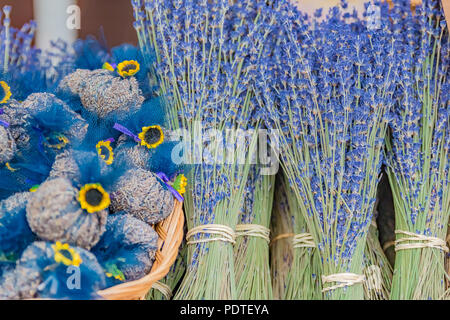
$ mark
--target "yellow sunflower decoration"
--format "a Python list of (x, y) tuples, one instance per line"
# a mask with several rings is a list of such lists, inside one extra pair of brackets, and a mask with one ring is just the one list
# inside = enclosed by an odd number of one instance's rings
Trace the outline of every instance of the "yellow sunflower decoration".
[(101, 140), (103, 141), (98, 142), (96, 146), (96, 149), (98, 154), (100, 158), (104, 160), (107, 165), (111, 165), (113, 163), (114, 159), (114, 155), (113, 150), (111, 146), (111, 141), (106, 140), (106, 141)]
[(32, 192), (36, 192), (40, 185), (33, 185), (29, 190), (29, 192), (34, 193)]
[(5, 166), (9, 171), (13, 172), (16, 172), (18, 169), (13, 168), (8, 161), (6, 164), (5, 162)]
[(108, 70), (112, 72), (115, 70), (115, 65), (113, 65), (107, 62), (105, 62), (102, 67), (104, 69)]
[(93, 213), (101, 211), (109, 207), (110, 203), (110, 199), (109, 194), (105, 191), (101, 185), (97, 183), (87, 184), (82, 187), (79, 194), (79, 201), (82, 209), (84, 209), (89, 213)]
[[(111, 264), (107, 263), (106, 266), (106, 271), (105, 273), (108, 278), (113, 278), (120, 281), (125, 281), (125, 277), (122, 271), (120, 270), (119, 269), (116, 264)], [(122, 260), (121, 258), (120, 260)]]
[(137, 61), (133, 60), (127, 60), (118, 64), (117, 69), (118, 73), (124, 78), (133, 76), (137, 73), (138, 73), (140, 69), (140, 65)]
[(63, 244), (59, 241), (52, 245), (53, 250), (54, 250), (55, 255), (54, 253), (54, 258), (55, 262), (65, 264), (63, 265), (70, 266), (74, 266), (79, 267), (82, 262), (82, 260), (79, 254), (72, 248), (67, 243)]
[(4, 103), (8, 102), (11, 97), (12, 94), (10, 88), (6, 82), (2, 81), (0, 81), (0, 87), (2, 88), (2, 92), (0, 93), (0, 97), (2, 97), (0, 104), (4, 104)]
[(122, 275), (116, 274), (118, 275), (114, 275), (111, 273), (107, 272), (105, 273), (107, 277), (111, 278), (112, 277), (117, 280), (121, 281), (125, 281), (125, 279)]
[(176, 190), (182, 195), (186, 192), (187, 180), (187, 178), (183, 175), (185, 174), (181, 174), (177, 176), (174, 182), (173, 187)]
[(155, 126), (142, 127), (142, 131), (138, 136), (138, 137), (141, 141), (141, 145), (146, 147), (150, 149), (155, 148), (164, 142), (164, 134), (161, 127), (157, 125), (153, 125)]
[(69, 143), (69, 139), (65, 136), (59, 133), (51, 133), (50, 135), (45, 138), (45, 145), (51, 148), (55, 148), (59, 150), (63, 148)]

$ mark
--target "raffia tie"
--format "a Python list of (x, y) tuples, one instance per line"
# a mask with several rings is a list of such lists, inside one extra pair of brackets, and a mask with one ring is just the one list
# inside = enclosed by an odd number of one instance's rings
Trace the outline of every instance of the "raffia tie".
[(159, 281), (156, 281), (152, 286), (153, 289), (160, 291), (162, 295), (167, 299), (165, 300), (169, 300), (172, 298), (173, 294), (171, 288), (167, 285)]
[(295, 234), (293, 233), (283, 233), (285, 234), (280, 234), (273, 238), (272, 239), (270, 244), (272, 245), (274, 243), (279, 240), (285, 239), (291, 237), (295, 236)]
[(335, 282), (336, 284), (332, 286), (325, 288), (322, 289), (322, 292), (325, 292), (333, 290), (339, 288), (350, 286), (360, 283), (364, 282), (365, 278), (364, 275), (360, 275), (352, 273), (336, 273), (338, 274), (327, 275), (329, 276), (322, 275), (322, 284), (331, 283)]
[[(203, 225), (195, 227), (188, 231), (186, 235), (187, 244), (205, 243), (206, 242), (219, 241), (228, 242), (234, 244), (236, 236), (234, 230), (229, 227), (225, 225), (215, 224), (206, 224), (208, 225)], [(209, 234), (214, 236), (214, 237), (195, 240), (190, 240), (193, 236), (199, 234)]]
[(388, 242), (384, 243), (383, 247), (383, 251), (385, 251), (389, 248), (395, 245), (395, 241), (386, 241)]
[(369, 290), (373, 290), (380, 291), (382, 288), (382, 279), (381, 270), (379, 266), (375, 265), (371, 265), (365, 269), (366, 279), (365, 279), (367, 287)]
[(449, 252), (449, 248), (446, 246), (446, 242), (439, 238), (422, 235), (406, 231), (399, 230), (395, 230), (395, 234), (402, 234), (408, 236), (395, 241), (395, 251), (411, 249), (430, 248), (435, 248), (441, 250), (445, 252)]
[(258, 237), (264, 239), (268, 244), (270, 241), (270, 229), (266, 228), (265, 226), (254, 224), (240, 224), (236, 226), (236, 237), (242, 236), (253, 237)]
[(314, 240), (311, 234), (307, 233), (302, 233), (300, 234), (296, 234), (293, 238), (292, 240), (293, 248), (315, 248), (316, 246), (314, 242)]

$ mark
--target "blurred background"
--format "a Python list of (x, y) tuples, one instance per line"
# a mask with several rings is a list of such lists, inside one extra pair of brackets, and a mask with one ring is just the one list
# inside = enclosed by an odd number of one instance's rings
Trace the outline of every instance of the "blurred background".
[[(0, 8), (7, 4), (12, 6), (12, 25), (18, 27), (33, 19), (38, 22), (38, 30), (36, 38), (36, 45), (43, 49), (48, 48), (50, 40), (61, 38), (69, 42), (73, 41), (78, 37), (84, 38), (88, 35), (93, 35), (99, 38), (104, 36), (109, 48), (125, 42), (137, 45), (137, 39), (135, 31), (132, 25), (134, 19), (130, 0), (0, 0)], [(324, 8), (325, 13), (330, 7), (338, 4), (340, 0), (292, 0), (304, 11), (312, 13), (319, 8)], [(68, 19), (72, 23), (72, 16), (77, 13), (74, 9), (79, 8), (79, 29), (72, 29), (67, 28)], [(367, 0), (348, 0), (349, 7), (355, 7), (359, 12), (363, 12), (364, 4)], [(450, 0), (442, 0), (446, 11), (450, 11)], [(413, 0), (417, 3), (421, 0)]]
[[(93, 35), (98, 38), (104, 33), (105, 38), (109, 47), (115, 46), (125, 42), (137, 44), (137, 39), (135, 31), (132, 25), (133, 21), (133, 13), (130, 0), (0, 0), (0, 8), (7, 4), (12, 6), (12, 16), (11, 18), (13, 26), (20, 27), (26, 22), (33, 19), (38, 22), (38, 32), (36, 38), (36, 45), (43, 49), (47, 48), (50, 40), (54, 40), (61, 38), (69, 42), (77, 37), (85, 38), (88, 35)], [(313, 13), (317, 8), (324, 7), (330, 7), (337, 4), (340, 0), (292, 0), (300, 3), (303, 10)], [(68, 8), (74, 4), (78, 5), (80, 9), (80, 20), (81, 22), (79, 30), (69, 30), (66, 26), (67, 19), (70, 19), (71, 13), (67, 13)], [(350, 6), (354, 6), (361, 9), (365, 0), (349, 0)]]
[[(0, 8), (6, 5), (12, 5), (11, 20), (13, 27), (20, 27), (26, 22), (33, 20), (38, 21), (38, 31), (36, 39), (36, 45), (41, 48), (47, 48), (50, 40), (54, 40), (61, 38), (67, 41), (73, 40), (77, 37), (85, 38), (88, 35), (93, 35), (99, 38), (103, 32), (109, 48), (125, 42), (137, 44), (137, 40), (136, 33), (132, 25), (133, 21), (133, 13), (130, 0), (0, 0)], [(68, 8), (74, 4), (78, 5), (80, 9), (80, 30), (71, 30), (67, 28), (66, 23), (74, 12), (67, 13)]]

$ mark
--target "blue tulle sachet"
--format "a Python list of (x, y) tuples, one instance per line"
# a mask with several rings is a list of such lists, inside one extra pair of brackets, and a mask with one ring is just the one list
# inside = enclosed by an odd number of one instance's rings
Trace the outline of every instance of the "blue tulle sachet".
[(152, 266), (157, 248), (157, 242), (158, 236), (151, 226), (123, 212), (120, 212), (109, 216), (107, 221), (106, 230), (99, 242), (92, 250), (95, 255), (106, 272), (107, 277), (106, 279), (108, 286), (116, 285), (125, 281), (135, 280), (139, 279), (148, 274)]
[[(0, 30), (0, 299), (100, 299), (98, 291), (125, 282), (140, 279), (151, 271), (158, 246), (158, 236), (152, 225), (167, 217), (172, 211), (178, 190), (171, 186), (182, 167), (172, 161), (171, 153), (178, 143), (171, 138), (165, 100), (159, 96), (158, 80), (153, 69), (153, 56), (144, 57), (137, 46), (125, 44), (109, 49), (104, 41), (99, 41), (92, 37), (77, 40), (72, 46), (60, 40), (51, 43), (53, 49), (44, 53), (32, 45), (36, 25), (33, 21), (18, 30), (9, 26), (11, 7), (5, 7), (3, 23)], [(129, 212), (117, 208), (126, 207)]]
[(18, 262), (15, 271), (14, 280), (17, 290), (16, 297), (24, 299), (33, 298), (68, 299), (92, 299), (99, 298), (97, 291), (105, 287), (105, 277), (104, 272), (94, 255), (86, 250), (58, 242), (54, 243), (38, 241), (33, 243), (26, 248)]

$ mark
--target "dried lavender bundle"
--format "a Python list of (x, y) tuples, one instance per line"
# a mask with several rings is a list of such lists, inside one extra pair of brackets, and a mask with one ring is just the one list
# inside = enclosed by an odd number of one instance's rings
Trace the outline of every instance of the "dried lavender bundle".
[(376, 192), (382, 160), (382, 148), (388, 121), (387, 112), (392, 104), (392, 99), (396, 69), (394, 61), (394, 43), (389, 28), (390, 20), (383, 14), (389, 9), (387, 4), (375, 5), (381, 12), (378, 27), (357, 19), (356, 15), (345, 14), (337, 8), (331, 9), (329, 15), (321, 22), (309, 23), (304, 15), (286, 3), (284, 8), (277, 10), (281, 27), (277, 39), (273, 61), (259, 65), (261, 74), (255, 87), (260, 101), (266, 108), (272, 121), (271, 125), (281, 131), (281, 160), (300, 207), (320, 256), (322, 265), (322, 290), (326, 299), (364, 299), (363, 254), (376, 196)]
[(12, 7), (8, 5), (3, 7), (2, 22), (3, 25), (0, 29), (0, 38), (1, 42), (0, 51), (0, 68), (5, 73), (11, 70), (18, 71), (24, 71), (31, 63), (35, 63), (38, 56), (39, 51), (32, 46), (32, 43), (36, 29), (36, 24), (33, 20), (23, 25), (20, 30), (12, 27), (10, 16)]
[[(169, 102), (169, 115), (172, 129), (183, 129), (182, 137), (185, 143), (184, 161), (192, 165), (188, 176), (190, 189), (186, 192), (185, 202), (188, 230), (188, 268), (182, 283), (175, 296), (176, 299), (237, 299), (234, 267), (233, 246), (235, 242), (235, 228), (250, 167), (250, 161), (256, 147), (257, 132), (262, 112), (254, 101), (250, 84), (254, 82), (257, 57), (262, 55), (266, 38), (271, 26), (260, 17), (273, 17), (264, 4), (255, 5), (252, 1), (241, 1), (233, 5), (226, 0), (202, 0), (146, 1), (132, 0), (136, 20), (135, 24), (143, 54), (149, 58), (154, 47), (157, 61), (156, 69), (161, 81), (161, 92)], [(244, 130), (247, 137), (242, 145), (237, 138)], [(201, 139), (206, 132), (207, 139)], [(226, 156), (223, 151), (223, 145), (226, 150)]]
[(396, 255), (391, 295), (391, 299), (441, 299), (445, 292), (445, 281), (448, 277), (444, 267), (445, 253), (449, 250), (445, 241), (450, 211), (449, 167), (450, 163), (450, 130), (449, 117), (450, 111), (449, 94), (450, 90), (449, 75), (450, 48), (448, 30), (438, 1), (423, 0), (421, 6), (417, 6), (414, 15), (409, 9), (410, 1), (396, 2), (390, 16), (394, 24), (394, 34), (399, 44), (395, 54), (401, 67), (398, 74), (398, 84), (395, 97), (396, 101), (391, 117), (390, 134), (387, 140), (387, 170), (394, 200), (396, 227), (396, 240), (395, 245)]
[(275, 175), (263, 175), (259, 166), (252, 166), (247, 183), (242, 211), (240, 215), (238, 224), (236, 227), (237, 234), (236, 243), (234, 249), (237, 295), (238, 299), (249, 300), (273, 300), (273, 295), (269, 261), (269, 255), (270, 231), (269, 227), (273, 203), (273, 196), (275, 179)]
[(58, 75), (52, 74), (48, 71), (53, 70), (50, 58), (42, 53), (40, 49), (36, 48), (33, 44), (34, 37), (36, 33), (37, 25), (35, 21), (30, 21), (19, 28), (12, 27), (11, 16), (12, 7), (5, 4), (0, 12), (0, 68), (2, 84), (0, 87), (2, 104), (6, 102), (12, 95), (15, 100), (22, 101), (32, 93), (52, 90), (59, 78)]
[(367, 236), (366, 245), (364, 255), (364, 271), (365, 279), (364, 283), (365, 299), (368, 300), (388, 300), (391, 288), (393, 272), (392, 268), (380, 244), (378, 236), (378, 231), (375, 218), (374, 218), (369, 228), (369, 232)]
[(282, 187), (285, 191), (290, 210), (290, 214), (293, 224), (293, 229), (294, 233), (290, 240), (292, 244), (293, 256), (292, 264), (286, 280), (286, 286), (284, 299), (289, 300), (315, 300), (322, 299), (321, 284), (320, 278), (321, 276), (321, 268), (320, 257), (312, 236), (308, 231), (307, 226), (302, 209), (293, 191), (285, 177), (281, 183)]
[(278, 174), (275, 182), (274, 203), (272, 214), (270, 231), (271, 229), (272, 239), (270, 245), (270, 257), (271, 261), (270, 266), (272, 279), (273, 297), (276, 300), (280, 300), (284, 299), (286, 286), (287, 276), (291, 267), (293, 258), (292, 237), (294, 235), (293, 230), (293, 225), (290, 207), (288, 202), (284, 182), (283, 184), (282, 175)]
[[(445, 268), (447, 275), (450, 275), (450, 253), (446, 253), (445, 258)], [(446, 291), (444, 297), (446, 300), (450, 299), (450, 280), (447, 276), (446, 281)], [(450, 243), (450, 228), (448, 228), (447, 230), (447, 234), (446, 241), (448, 247)]]

